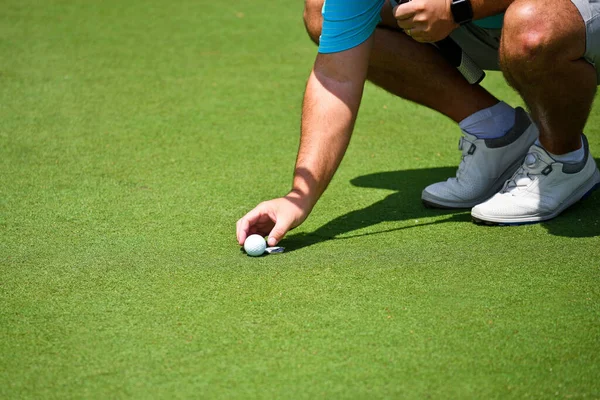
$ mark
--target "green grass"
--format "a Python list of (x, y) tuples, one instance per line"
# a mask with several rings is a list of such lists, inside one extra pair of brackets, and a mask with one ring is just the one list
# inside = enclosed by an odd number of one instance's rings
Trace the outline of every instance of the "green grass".
[[(0, 398), (441, 398), (600, 398), (600, 194), (596, 193), (552, 222), (519, 227), (495, 228), (472, 225), (468, 213), (427, 210), (418, 201), (423, 186), (452, 174), (458, 161), (456, 126), (439, 116), (368, 85), (353, 141), (337, 176), (307, 222), (281, 243), (288, 249), (281, 255), (250, 259), (238, 250), (234, 222), (259, 201), (284, 194), (289, 187), (298, 140), (299, 113), (304, 85), (316, 51), (303, 31), (301, 1), (288, 3), (262, 0), (239, 4), (207, 1), (47, 2), (5, 1), (0, 20)], [(489, 74), (484, 85), (512, 105), (522, 104), (497, 73)], [(594, 154), (600, 155), (600, 107), (594, 108), (586, 131)]]

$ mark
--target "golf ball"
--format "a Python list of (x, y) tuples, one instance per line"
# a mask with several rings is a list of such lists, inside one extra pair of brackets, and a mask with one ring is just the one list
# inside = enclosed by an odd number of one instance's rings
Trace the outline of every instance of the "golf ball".
[(266, 243), (265, 239), (261, 236), (257, 234), (254, 234), (247, 237), (244, 243), (244, 249), (249, 256), (258, 256), (262, 255), (265, 251), (266, 247)]

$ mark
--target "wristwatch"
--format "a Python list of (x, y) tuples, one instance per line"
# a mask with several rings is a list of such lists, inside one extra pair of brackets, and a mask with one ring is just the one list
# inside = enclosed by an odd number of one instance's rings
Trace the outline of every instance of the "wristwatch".
[(473, 18), (473, 12), (470, 0), (452, 0), (451, 7), (451, 11), (455, 22), (461, 25), (470, 22)]

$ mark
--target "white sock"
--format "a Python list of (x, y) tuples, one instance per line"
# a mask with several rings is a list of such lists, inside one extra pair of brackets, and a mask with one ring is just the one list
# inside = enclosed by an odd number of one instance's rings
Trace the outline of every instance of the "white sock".
[(564, 154), (557, 155), (550, 152), (544, 148), (538, 138), (535, 143), (536, 145), (541, 147), (545, 149), (548, 154), (556, 161), (563, 163), (576, 163), (581, 161), (584, 159), (585, 153), (583, 145), (583, 141), (581, 147), (577, 150)]
[(459, 127), (465, 132), (475, 136), (480, 139), (490, 139), (504, 136), (513, 126), (515, 121), (515, 109), (504, 102), (501, 102), (491, 107), (479, 111), (466, 118), (459, 123)]

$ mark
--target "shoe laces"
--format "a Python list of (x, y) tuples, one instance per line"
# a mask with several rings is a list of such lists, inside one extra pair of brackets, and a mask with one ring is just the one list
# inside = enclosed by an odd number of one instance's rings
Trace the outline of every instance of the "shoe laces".
[(520, 167), (506, 183), (500, 193), (509, 193), (514, 194), (520, 190), (529, 186), (533, 182), (541, 176), (547, 176), (552, 170), (552, 166), (539, 157), (538, 153), (528, 153)]

